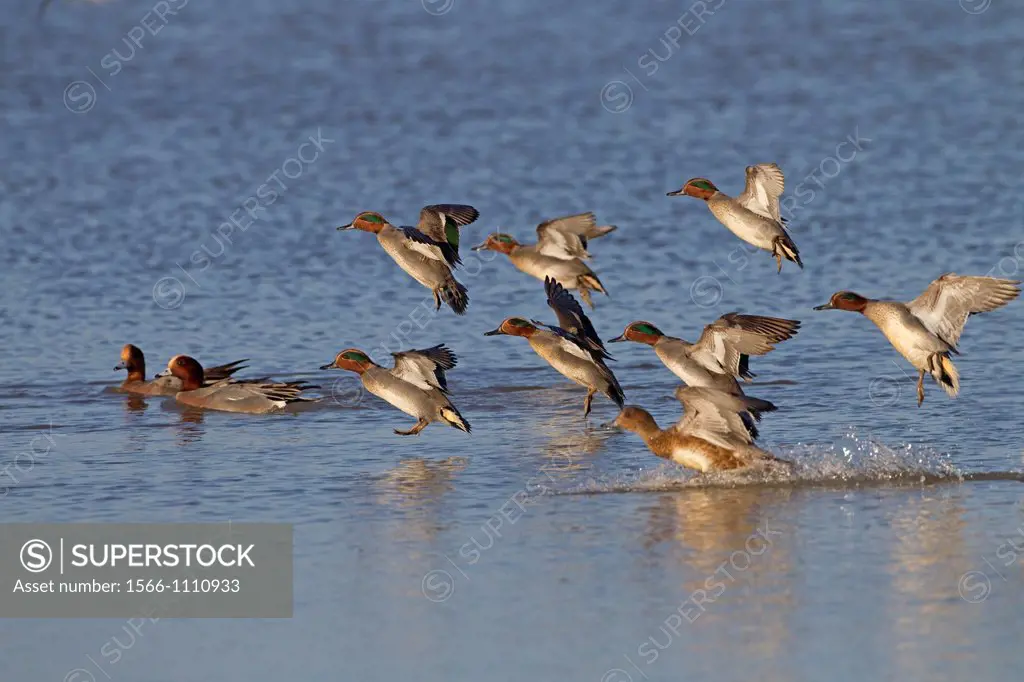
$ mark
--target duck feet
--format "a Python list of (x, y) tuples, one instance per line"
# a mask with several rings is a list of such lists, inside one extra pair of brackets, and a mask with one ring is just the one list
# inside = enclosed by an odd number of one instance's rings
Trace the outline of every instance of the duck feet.
[(775, 258), (777, 262), (777, 273), (781, 273), (782, 263), (782, 256), (779, 251), (778, 240), (777, 236), (772, 243), (772, 249), (771, 253)]
[(425, 418), (419, 418), (416, 424), (410, 429), (406, 431), (395, 429), (393, 433), (404, 436), (411, 435), (416, 435), (426, 427), (429, 423)]
[(586, 419), (591, 411), (592, 399), (596, 392), (594, 389), (589, 389), (584, 403), (584, 418)]
[(432, 292), (434, 298), (435, 304), (435, 310), (439, 310), (441, 306), (441, 299), (438, 290), (434, 289)]
[(593, 311), (594, 307), (590, 293), (590, 289), (582, 285), (578, 289), (581, 299), (586, 303), (588, 307)]
[(925, 370), (919, 370), (919, 379), (917, 385), (917, 390), (918, 404), (919, 408), (922, 404), (924, 399), (924, 389), (923, 385), (925, 374)]

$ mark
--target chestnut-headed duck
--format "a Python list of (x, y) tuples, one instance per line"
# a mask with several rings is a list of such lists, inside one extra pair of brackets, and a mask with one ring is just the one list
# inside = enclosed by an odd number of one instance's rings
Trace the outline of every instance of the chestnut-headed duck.
[(835, 292), (828, 303), (813, 308), (817, 310), (843, 310), (861, 313), (875, 324), (899, 353), (918, 370), (917, 395), (919, 407), (924, 400), (924, 377), (927, 372), (953, 398), (959, 393), (959, 374), (950, 357), (956, 353), (960, 337), (970, 315), (996, 310), (1019, 296), (1021, 281), (982, 276), (962, 276), (947, 272), (931, 283), (921, 295), (909, 302), (870, 299), (850, 291)]
[(775, 163), (754, 165), (746, 167), (746, 184), (743, 192), (734, 198), (722, 193), (715, 185), (705, 178), (692, 178), (680, 190), (669, 192), (668, 196), (685, 195), (705, 200), (713, 215), (726, 227), (742, 240), (770, 253), (776, 258), (779, 272), (781, 272), (783, 257), (803, 268), (798, 249), (785, 227), (785, 220), (779, 214), (779, 198), (784, 190), (784, 174)]
[[(141, 349), (131, 344), (126, 344), (121, 351), (121, 361), (113, 370), (127, 370), (127, 377), (116, 390), (132, 394), (171, 396), (182, 390), (182, 381), (177, 376), (161, 375), (147, 382), (145, 378), (145, 358)], [(204, 380), (208, 385), (229, 377), (238, 371), (246, 368), (242, 363), (248, 362), (248, 358), (236, 361), (204, 370)]]
[(587, 389), (584, 405), (584, 419), (590, 414), (593, 396), (600, 391), (621, 408), (624, 403), (624, 393), (615, 376), (604, 362), (612, 358), (606, 351), (592, 324), (577, 301), (556, 281), (549, 277), (544, 280), (548, 304), (554, 311), (558, 320), (558, 327), (516, 317), (505, 319), (498, 328), (485, 333), (485, 336), (504, 335), (525, 337), (534, 351), (562, 375)]
[(302, 381), (269, 382), (264, 379), (246, 380), (224, 379), (209, 385), (204, 383), (205, 373), (200, 363), (187, 355), (175, 355), (168, 363), (166, 372), (182, 381), (182, 390), (175, 395), (177, 402), (193, 407), (232, 412), (262, 414), (280, 411), (293, 404), (303, 402), (315, 402), (319, 399), (302, 396), (302, 391), (318, 387)]
[(716, 388), (737, 395), (743, 395), (738, 379), (750, 381), (755, 375), (749, 371), (749, 355), (765, 355), (774, 349), (776, 344), (794, 337), (801, 325), (799, 321), (771, 317), (739, 314), (734, 312), (724, 315), (705, 327), (699, 339), (693, 343), (665, 334), (651, 322), (639, 321), (629, 324), (621, 335), (609, 340), (610, 343), (628, 341), (649, 345), (667, 368), (688, 386)]
[(352, 348), (339, 352), (331, 363), (321, 366), (320, 369), (342, 369), (357, 373), (365, 389), (403, 412), (417, 419), (417, 423), (409, 430), (393, 430), (397, 435), (416, 435), (432, 422), (440, 422), (467, 433), (471, 432), (470, 424), (465, 420), (449, 399), (445, 372), (455, 367), (457, 363), (456, 355), (444, 345), (438, 345), (430, 348), (393, 353), (395, 364), (391, 369), (375, 364), (364, 351)]
[(751, 397), (734, 395), (713, 388), (697, 387), (680, 387), (675, 394), (682, 404), (686, 414), (678, 423), (666, 429), (661, 429), (651, 415), (644, 409), (634, 406), (626, 406), (611, 424), (638, 434), (655, 455), (702, 472), (738, 469), (756, 464), (771, 463), (789, 466), (789, 462), (777, 458), (753, 444), (759, 435), (755, 422), (747, 416), (750, 412), (758, 414), (776, 409), (772, 403)]
[(466, 288), (453, 277), (452, 268), (461, 262), (459, 255), (459, 228), (475, 221), (480, 214), (473, 206), (453, 204), (428, 205), (422, 209), (417, 227), (400, 227), (392, 225), (379, 213), (369, 211), (358, 214), (352, 222), (336, 229), (341, 230), (357, 229), (375, 234), (380, 245), (404, 271), (433, 292), (436, 308), (440, 308), (442, 300), (457, 314), (464, 314), (468, 305), (468, 293)]
[(587, 250), (588, 240), (603, 236), (616, 229), (616, 225), (598, 226), (594, 213), (589, 212), (549, 220), (537, 225), (538, 242), (532, 245), (518, 243), (510, 234), (493, 233), (482, 243), (474, 247), (473, 250), (491, 250), (506, 254), (517, 269), (542, 281), (549, 277), (553, 278), (566, 289), (579, 291), (581, 297), (587, 305), (593, 308), (590, 291), (594, 290), (607, 295), (607, 291), (596, 275), (584, 261), (591, 257)]

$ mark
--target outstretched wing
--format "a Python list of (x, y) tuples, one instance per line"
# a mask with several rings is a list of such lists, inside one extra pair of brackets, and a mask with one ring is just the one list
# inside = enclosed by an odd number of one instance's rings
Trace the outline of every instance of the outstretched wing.
[(761, 316), (744, 315), (733, 312), (724, 315), (714, 322), (706, 326), (691, 352), (691, 356), (712, 371), (721, 371), (736, 377), (749, 379), (754, 376), (748, 369), (748, 355), (765, 355), (775, 348), (775, 344), (793, 338), (800, 326), (800, 321)]
[(972, 314), (988, 312), (1001, 307), (1020, 295), (1020, 281), (982, 276), (960, 276), (953, 273), (946, 273), (931, 283), (923, 293), (907, 304), (911, 312), (933, 333), (952, 348), (956, 348), (968, 318)]
[(443, 242), (453, 249), (457, 261), (460, 238), (459, 227), (473, 223), (479, 216), (479, 212), (473, 206), (457, 204), (439, 204), (427, 206), (421, 209), (419, 221), (417, 228), (436, 242)]
[(537, 226), (538, 243), (537, 248), (541, 254), (565, 260), (590, 258), (587, 248), (588, 240), (602, 236), (616, 229), (616, 226), (597, 226), (595, 215), (591, 212), (557, 218), (546, 221)]
[(412, 249), (429, 259), (442, 261), (451, 266), (462, 263), (457, 248), (453, 248), (448, 242), (437, 240), (417, 228), (409, 227), (400, 227), (405, 236), (407, 245)]
[(545, 277), (545, 290), (547, 294), (547, 303), (555, 313), (561, 328), (577, 337), (592, 349), (601, 351), (604, 357), (608, 357), (603, 344), (591, 322), (575, 298), (570, 294), (555, 280), (550, 277)]
[(716, 389), (701, 387), (680, 387), (674, 395), (683, 405), (686, 414), (674, 428), (684, 434), (696, 436), (720, 446), (728, 448), (740, 444), (751, 445), (757, 437), (757, 431), (747, 414), (772, 411), (777, 408), (770, 402), (750, 397), (733, 395)]
[(781, 223), (782, 222), (779, 211), (779, 198), (784, 190), (784, 175), (776, 163), (755, 165), (746, 167), (746, 183), (744, 191), (737, 197), (737, 201), (748, 210)]
[(426, 390), (437, 389), (447, 394), (447, 384), (445, 371), (454, 368), (457, 363), (456, 355), (444, 345), (440, 344), (431, 348), (401, 352), (392, 354), (395, 359), (395, 365), (391, 372), (394, 376)]

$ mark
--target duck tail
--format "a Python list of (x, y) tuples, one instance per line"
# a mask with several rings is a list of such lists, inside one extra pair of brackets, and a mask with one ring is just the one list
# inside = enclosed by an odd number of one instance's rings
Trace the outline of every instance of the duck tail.
[(609, 380), (608, 385), (606, 392), (605, 393), (620, 409), (624, 407), (625, 400), (624, 397), (624, 392), (617, 380), (611, 373), (609, 369), (610, 382)]
[(449, 405), (440, 408), (440, 415), (444, 422), (453, 427), (467, 433), (471, 433), (471, 425), (462, 416), (454, 406)]
[(785, 229), (783, 229), (783, 235), (777, 238), (777, 245), (780, 253), (788, 260), (797, 264), (802, 270), (804, 267), (797, 246)]
[(461, 315), (465, 313), (469, 302), (468, 291), (466, 287), (449, 275), (448, 280), (439, 288), (438, 292), (440, 296), (444, 301), (456, 314)]
[(957, 370), (950, 357), (949, 352), (931, 354), (928, 361), (930, 373), (935, 380), (945, 391), (950, 397), (957, 397), (959, 390), (959, 375)]
[(577, 279), (577, 285), (581, 292), (586, 289), (590, 289), (598, 291), (608, 296), (607, 290), (597, 276), (592, 271), (581, 275)]

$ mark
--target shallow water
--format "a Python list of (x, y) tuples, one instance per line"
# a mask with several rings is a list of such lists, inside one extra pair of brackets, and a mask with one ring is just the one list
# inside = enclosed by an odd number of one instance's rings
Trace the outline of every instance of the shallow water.
[[(1020, 183), (1024, 8), (983, 2), (777, 3), (769, 13), (753, 0), (728, 0), (698, 20), (685, 3), (539, 2), (191, 2), (133, 51), (123, 40), (152, 6), (144, 3), (54, 3), (40, 25), (31, 3), (9, 3), (0, 20), (5, 161), (0, 169), (3, 293), (0, 302), (0, 419), (10, 480), (2, 505), (5, 521), (274, 521), (295, 523), (295, 618), (282, 621), (159, 621), (112, 664), (98, 653), (113, 636), (126, 641), (121, 620), (1, 621), (3, 679), (59, 680), (80, 667), (98, 680), (305, 679), (654, 680), (713, 675), (715, 679), (993, 679), (1020, 676), (1019, 635), (1024, 537), (1020, 411), (1024, 390), (1014, 376), (1024, 319), (1021, 303), (971, 320), (962, 342), (962, 395), (951, 401), (931, 382), (918, 409), (912, 372), (870, 324), (854, 315), (810, 311), (838, 288), (909, 300), (943, 271), (1018, 276), (1024, 255)], [(492, 254), (464, 254), (471, 304), (466, 317), (429, 311), (430, 294), (398, 270), (368, 235), (334, 231), (364, 209), (410, 223), (424, 203), (472, 202), (483, 216), (462, 238), (471, 245), (499, 227), (526, 239), (544, 217), (593, 209), (619, 231), (592, 244), (595, 268), (612, 295), (598, 298), (593, 322), (607, 339), (638, 317), (691, 340), (717, 315), (733, 310), (801, 319), (800, 335), (750, 365), (759, 376), (748, 392), (780, 405), (761, 425), (765, 447), (800, 464), (796, 481), (695, 478), (650, 456), (636, 437), (599, 429), (615, 410), (600, 396), (588, 426), (580, 417), (584, 392), (547, 368), (520, 339), (481, 336), (509, 314), (552, 320), (540, 285)], [(186, 411), (159, 399), (132, 400), (106, 391), (124, 342), (147, 350), (151, 372), (179, 351), (214, 364), (248, 356), (253, 373), (316, 379), (330, 398), (298, 415), (260, 417)], [(355, 378), (317, 371), (345, 346), (382, 353), (444, 342), (461, 356), (449, 385), (474, 434), (432, 426), (416, 439), (392, 435), (412, 420), (358, 390)], [(777, 273), (769, 255), (747, 253), (696, 201), (663, 196), (697, 174), (737, 193), (745, 164), (771, 160), (786, 170), (794, 234), (808, 268)], [(664, 425), (676, 417), (675, 380), (646, 348), (612, 345), (628, 402), (647, 406)], [(218, 241), (214, 231), (269, 184), (279, 194), (253, 224)], [(29, 467), (17, 457), (48, 433), (56, 445)]]

